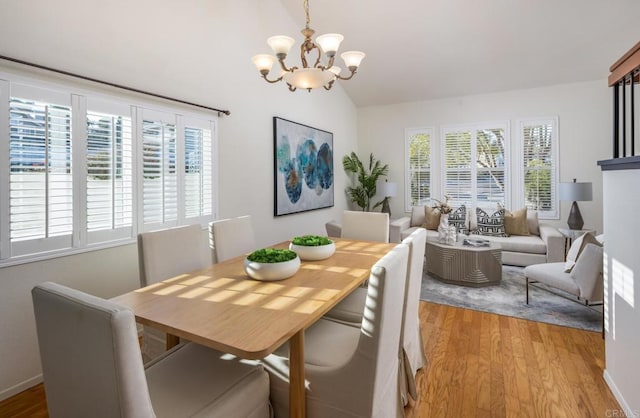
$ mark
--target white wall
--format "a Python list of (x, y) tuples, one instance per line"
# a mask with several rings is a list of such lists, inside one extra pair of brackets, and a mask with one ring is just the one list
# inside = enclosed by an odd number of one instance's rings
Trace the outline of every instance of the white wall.
[[(603, 231), (602, 214), (602, 183), (597, 161), (611, 157), (611, 93), (605, 80), (595, 81), (497, 93), (375, 107), (359, 108), (358, 113), (359, 154), (366, 156), (371, 152), (390, 166), (389, 181), (398, 182), (401, 195), (391, 199), (392, 217), (400, 217), (404, 212), (404, 133), (406, 128), (432, 127), (435, 131), (435, 140), (439, 140), (441, 126), (510, 120), (512, 141), (517, 141), (517, 119), (543, 117), (559, 117), (559, 181), (570, 181), (574, 178), (593, 183), (593, 201), (578, 203), (585, 222), (584, 228), (593, 228), (599, 232)], [(571, 202), (561, 202), (561, 212), (558, 220), (549, 222), (565, 228)], [(440, 185), (434, 185), (434, 192), (441, 190)], [(436, 144), (433, 152), (440, 152)], [(443, 196), (433, 195), (441, 200)], [(512, 154), (512, 159), (518, 157)]]
[[(219, 127), (219, 217), (252, 215), (259, 245), (264, 246), (304, 233), (324, 233), (324, 222), (339, 216), (347, 206), (343, 191), (346, 180), (340, 163), (341, 156), (357, 147), (356, 109), (339, 85), (330, 90), (289, 92), (284, 85), (269, 85), (261, 79), (251, 60), (251, 55), (270, 51), (265, 41), (268, 36), (285, 33), (296, 37), (304, 22), (293, 22), (278, 0), (184, 0), (179, 2), (150, 0), (75, 1), (61, 0), (54, 2), (3, 2), (0, 18), (0, 51), (5, 55), (88, 76), (198, 103), (231, 110), (231, 116), (221, 116)], [(31, 288), (42, 281), (54, 280), (106, 298), (138, 287), (137, 254), (135, 244), (121, 247), (0, 269), (0, 400), (39, 381), (40, 368), (30, 295)], [(335, 208), (273, 218), (273, 115), (329, 131), (334, 133)], [(4, 64), (4, 71), (27, 71), (18, 66)], [(290, 56), (297, 61), (297, 52)]]
[(637, 329), (640, 322), (640, 244), (637, 238), (640, 233), (640, 220), (637, 215), (637, 210), (640, 206), (640, 195), (637, 191), (640, 180), (640, 170), (624, 170), (620, 171), (603, 171), (604, 195), (605, 256), (606, 338), (606, 362), (605, 379), (628, 417), (640, 417), (640, 389), (638, 385), (640, 373), (640, 356), (637, 351), (640, 346), (640, 334)]

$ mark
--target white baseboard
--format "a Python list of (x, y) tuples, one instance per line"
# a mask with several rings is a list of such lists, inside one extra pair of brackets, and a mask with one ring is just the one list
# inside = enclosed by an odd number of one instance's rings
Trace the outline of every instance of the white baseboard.
[[(636, 411), (632, 410), (630, 406), (626, 402), (607, 370), (604, 370), (603, 377), (619, 404), (626, 417), (631, 418), (640, 418), (640, 411), (636, 410)], [(616, 416), (615, 414), (610, 416)]]
[(33, 377), (15, 385), (7, 389), (0, 391), (0, 401), (4, 400), (19, 393), (36, 385), (42, 382), (43, 378), (42, 374)]

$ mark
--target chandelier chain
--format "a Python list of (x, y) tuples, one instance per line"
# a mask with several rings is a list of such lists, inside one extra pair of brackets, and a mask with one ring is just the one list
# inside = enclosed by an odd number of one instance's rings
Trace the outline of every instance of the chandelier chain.
[(309, 28), (310, 22), (309, 6), (309, 2), (308, 0), (304, 0), (303, 4), (304, 6), (306, 17), (306, 28)]

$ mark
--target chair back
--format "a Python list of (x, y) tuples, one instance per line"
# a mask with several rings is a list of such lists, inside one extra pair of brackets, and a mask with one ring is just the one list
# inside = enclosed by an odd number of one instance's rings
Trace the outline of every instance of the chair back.
[(46, 282), (32, 289), (32, 295), (49, 416), (53, 418), (98, 417), (155, 417), (151, 402), (138, 343), (134, 314), (127, 308), (97, 297), (50, 282)]
[(371, 271), (358, 346), (351, 362), (353, 376), (357, 376), (357, 384), (354, 384), (354, 392), (362, 392), (352, 394), (351, 398), (354, 403), (364, 402), (368, 403), (354, 410), (369, 411), (365, 416), (382, 417), (391, 417), (398, 416), (403, 407), (399, 387), (400, 344), (403, 307), (409, 250), (407, 245), (399, 244), (373, 266)]
[(196, 224), (143, 233), (138, 235), (138, 246), (140, 277), (140, 282), (142, 287), (167, 279), (180, 274), (204, 268), (210, 265), (201, 226)]
[(377, 212), (351, 211), (344, 211), (342, 219), (342, 228), (341, 237), (344, 238), (389, 243), (389, 214)]
[(256, 241), (250, 215), (239, 217), (214, 221), (209, 223), (209, 245), (213, 252), (213, 256), (214, 262), (220, 262), (252, 252), (256, 249)]
[(584, 248), (570, 274), (574, 280), (579, 289), (579, 296), (584, 299), (590, 302), (600, 301), (604, 300), (603, 260), (603, 247), (596, 244), (589, 243)]
[(415, 399), (417, 395), (415, 385), (415, 375), (418, 369), (422, 368), (427, 363), (419, 322), (419, 305), (423, 272), (426, 241), (426, 229), (418, 228), (401, 242), (409, 246), (409, 255), (402, 332), (402, 342), (404, 357), (407, 386), (403, 396), (406, 404), (407, 392)]

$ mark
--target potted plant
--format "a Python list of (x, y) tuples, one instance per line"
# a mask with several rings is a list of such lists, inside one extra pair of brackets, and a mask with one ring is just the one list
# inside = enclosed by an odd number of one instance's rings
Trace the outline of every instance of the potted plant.
[(324, 236), (312, 235), (306, 235), (304, 236), (294, 237), (290, 244), (289, 249), (297, 253), (301, 260), (305, 260), (312, 261), (325, 259), (331, 256), (335, 251), (335, 243), (330, 239)]
[(298, 270), (300, 266), (300, 259), (295, 252), (287, 249), (265, 248), (254, 251), (247, 256), (244, 263), (245, 271), (250, 278), (267, 281), (280, 280), (293, 276)]
[(353, 152), (343, 157), (343, 169), (354, 178), (357, 183), (356, 187), (347, 187), (347, 193), (353, 202), (364, 211), (370, 211), (383, 204), (383, 199), (371, 207), (371, 201), (376, 194), (376, 185), (380, 177), (388, 175), (388, 164), (383, 164), (370, 153), (368, 168), (365, 167), (356, 154)]

